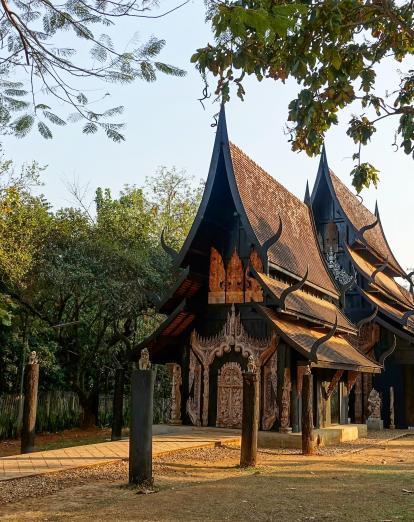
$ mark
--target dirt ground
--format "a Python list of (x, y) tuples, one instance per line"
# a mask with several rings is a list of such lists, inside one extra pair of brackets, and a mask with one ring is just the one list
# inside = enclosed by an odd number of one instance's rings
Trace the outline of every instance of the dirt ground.
[[(244, 470), (238, 469), (239, 449), (234, 447), (193, 450), (158, 458), (153, 466), (157, 492), (153, 494), (137, 494), (137, 490), (126, 486), (128, 467), (126, 462), (84, 470), (78, 470), (47, 477), (32, 477), (32, 495), (40, 494), (37, 498), (21, 498), (0, 507), (0, 520), (61, 521), (67, 520), (154, 521), (300, 521), (414, 521), (414, 437), (409, 437), (377, 445), (356, 453), (307, 457), (296, 454), (265, 450), (259, 452), (258, 467)], [(29, 479), (21, 479), (21, 487), (30, 488)], [(47, 480), (55, 481), (57, 486), (48, 491)], [(41, 483), (46, 484), (46, 489), (42, 492)]]
[[(57, 433), (45, 433), (36, 435), (35, 444), (35, 451), (41, 451), (73, 446), (87, 444), (92, 444), (109, 440), (111, 435), (111, 428), (100, 428), (94, 427), (87, 430), (83, 430), (79, 428), (68, 429)], [(5, 440), (0, 440), (0, 457), (18, 454), (20, 453), (20, 439), (9, 439)]]

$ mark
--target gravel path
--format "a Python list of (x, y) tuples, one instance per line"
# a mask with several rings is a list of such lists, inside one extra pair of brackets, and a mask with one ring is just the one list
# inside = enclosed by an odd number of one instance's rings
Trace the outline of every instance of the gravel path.
[[(46, 496), (66, 488), (98, 481), (114, 482), (119, 481), (126, 483), (128, 479), (128, 462), (124, 460), (114, 464), (101, 465), (94, 467), (79, 468), (61, 472), (23, 478), (2, 482), (0, 486), (0, 506), (12, 502), (16, 502), (25, 498)], [(195, 449), (182, 451), (158, 457), (154, 459), (153, 471), (156, 478), (174, 472), (169, 465), (188, 460), (196, 460), (198, 464), (218, 462), (228, 458), (233, 459), (238, 457), (240, 449), (237, 447), (224, 445), (214, 448)], [(338, 456), (361, 451), (374, 446), (386, 443), (391, 440), (406, 436), (414, 436), (412, 432), (397, 432), (390, 430), (370, 433), (368, 437), (363, 438), (336, 446), (318, 448), (316, 454), (320, 456)], [(259, 455), (289, 455), (300, 454), (300, 450), (294, 449), (276, 449), (268, 450), (259, 450)]]

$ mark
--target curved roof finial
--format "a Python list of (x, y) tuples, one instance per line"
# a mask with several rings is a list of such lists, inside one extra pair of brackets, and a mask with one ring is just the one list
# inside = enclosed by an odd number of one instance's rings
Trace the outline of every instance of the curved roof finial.
[(279, 301), (279, 306), (281, 310), (285, 310), (285, 304), (287, 296), (292, 293), (302, 288), (307, 280), (309, 268), (308, 266), (304, 275), (300, 281), (288, 287), (288, 288), (284, 289), (280, 296)]
[(356, 325), (358, 330), (364, 325), (372, 321), (377, 316), (378, 310), (378, 306), (375, 306), (374, 310), (372, 313), (365, 317), (360, 320)]
[(388, 261), (387, 261), (381, 265), (374, 270), (369, 279), (370, 283), (375, 283), (375, 278), (377, 274), (383, 272), (388, 266)]
[(328, 333), (317, 340), (313, 343), (310, 354), (310, 360), (313, 362), (317, 362), (318, 358), (317, 357), (317, 353), (320, 347), (326, 342), (334, 336), (336, 332), (338, 323), (338, 318), (336, 313), (335, 322), (333, 326)]
[(171, 258), (174, 262), (178, 257), (178, 252), (171, 247), (166, 244), (165, 239), (165, 226), (161, 234), (161, 245), (163, 249)]
[(384, 368), (385, 359), (393, 353), (396, 347), (396, 336), (394, 333), (393, 337), (393, 341), (390, 347), (380, 355), (379, 360), (380, 365)]

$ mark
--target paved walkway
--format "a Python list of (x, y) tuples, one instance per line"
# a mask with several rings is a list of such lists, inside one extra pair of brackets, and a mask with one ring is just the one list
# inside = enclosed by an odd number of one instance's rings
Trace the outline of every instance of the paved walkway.
[[(94, 444), (31, 453), (0, 458), (0, 481), (41, 474), (66, 470), (72, 468), (82, 467), (114, 462), (128, 458), (129, 452), (129, 441), (125, 439), (120, 441)], [(240, 432), (236, 430), (205, 428), (195, 428), (183, 426), (173, 427), (160, 427), (154, 427), (153, 444), (153, 457), (176, 451), (202, 447), (211, 447), (221, 443), (240, 443)]]

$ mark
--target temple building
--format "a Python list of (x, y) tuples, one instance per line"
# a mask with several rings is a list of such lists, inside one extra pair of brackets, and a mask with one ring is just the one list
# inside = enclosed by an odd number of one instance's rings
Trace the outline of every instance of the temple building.
[[(209, 172), (202, 200), (195, 221), (179, 254), (168, 247), (168, 235), (162, 238), (163, 246), (173, 257), (178, 280), (159, 305), (159, 311), (167, 317), (156, 331), (141, 344), (140, 349), (147, 347), (154, 363), (170, 364), (174, 378), (174, 421), (199, 426), (240, 427), (242, 411), (242, 372), (246, 370), (248, 358), (254, 359), (260, 376), (260, 430), (301, 431), (302, 382), (305, 376), (311, 375), (314, 427), (324, 427), (359, 420), (354, 388), (356, 383), (371, 383), (373, 374), (380, 379), (384, 359), (393, 347), (386, 329), (374, 352), (361, 349), (361, 332), (349, 312), (353, 290), (347, 299), (347, 308), (342, 309), (345, 293), (354, 282), (342, 255), (364, 256), (351, 237), (342, 244), (338, 226), (348, 227), (346, 214), (337, 217), (332, 195), (329, 203), (322, 201), (326, 194), (318, 193), (326, 181), (321, 169), (311, 202), (309, 192), (303, 203), (228, 140), (224, 108), (220, 113)], [(361, 287), (361, 296), (385, 303), (391, 294), (381, 290), (375, 291)], [(390, 257), (390, 267), (380, 273), (388, 282), (401, 268)], [(373, 315), (368, 303), (365, 310), (358, 310), (361, 318)], [(388, 321), (395, 330), (403, 332), (404, 326), (398, 329), (396, 320)], [(375, 320), (385, 321), (382, 311)], [(318, 218), (318, 233), (314, 219), (314, 210)], [(411, 297), (400, 292), (402, 301)], [(363, 263), (376, 262), (372, 257)], [(337, 265), (332, 266), (332, 255)], [(374, 232), (370, 229), (367, 240)]]
[[(325, 150), (322, 154), (318, 174), (310, 199), (318, 234), (319, 245), (338, 284), (346, 289), (343, 304), (345, 315), (359, 326), (359, 350), (369, 358), (379, 360), (381, 354), (386, 355), (387, 347), (395, 348), (384, 361), (384, 371), (373, 378), (368, 374), (357, 378), (354, 388), (353, 421), (364, 422), (367, 417), (367, 400), (373, 385), (382, 395), (382, 417), (386, 426), (405, 428), (414, 424), (414, 302), (412, 291), (411, 274), (407, 275), (396, 259), (386, 239), (377, 206), (374, 215), (347, 188), (329, 168)], [(411, 292), (397, 282), (395, 278), (404, 278), (410, 282)], [(394, 409), (394, 419), (390, 418), (390, 414)], [(393, 397), (389, 398), (391, 388)]]

